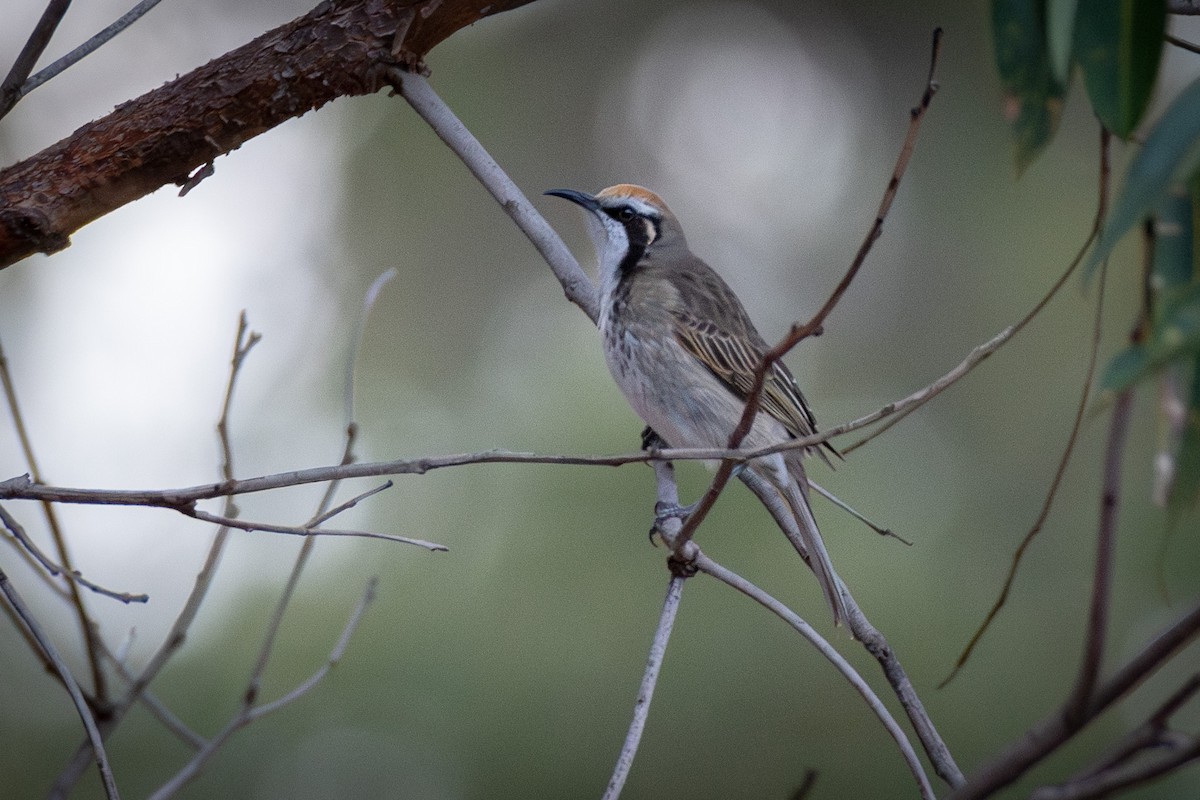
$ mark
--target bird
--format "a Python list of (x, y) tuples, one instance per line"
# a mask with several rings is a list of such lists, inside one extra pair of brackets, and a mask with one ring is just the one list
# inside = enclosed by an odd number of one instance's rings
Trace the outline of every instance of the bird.
[[(573, 202), (583, 209), (599, 262), (600, 306), (598, 323), (606, 361), (614, 379), (636, 413), (665, 443), (678, 448), (725, 448), (743, 412), (764, 355), (769, 348), (735, 293), (716, 271), (690, 250), (681, 223), (657, 194), (639, 185), (619, 184), (593, 194), (571, 189), (552, 189), (545, 193)], [(847, 604), (808, 500), (808, 485), (803, 463), (808, 448), (787, 450), (751, 459), (742, 467), (767, 481), (785, 500), (799, 531), (783, 530), (814, 572), (831, 609), (835, 626), (847, 619)], [(811, 435), (816, 432), (816, 420), (789, 369), (776, 359), (766, 375), (754, 424), (740, 446), (756, 449)]]

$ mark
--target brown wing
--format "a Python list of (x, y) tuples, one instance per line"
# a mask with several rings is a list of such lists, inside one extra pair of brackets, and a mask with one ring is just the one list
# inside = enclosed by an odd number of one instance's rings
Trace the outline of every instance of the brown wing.
[[(741, 400), (745, 400), (753, 387), (755, 371), (761, 362), (765, 348), (757, 336), (736, 336), (720, 329), (710, 321), (700, 320), (684, 312), (675, 311), (674, 315), (677, 322), (676, 331), (677, 340)], [(779, 361), (773, 364), (766, 378), (760, 403), (761, 409), (784, 424), (790, 433), (798, 438), (810, 435), (815, 432), (815, 419), (789, 370)]]

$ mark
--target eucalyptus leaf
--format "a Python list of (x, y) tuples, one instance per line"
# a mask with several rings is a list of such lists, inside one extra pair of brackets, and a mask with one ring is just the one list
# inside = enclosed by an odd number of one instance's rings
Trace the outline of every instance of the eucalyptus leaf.
[(1047, 47), (1045, 9), (1040, 0), (993, 0), (993, 32), (997, 69), (1005, 94), (1005, 117), (1010, 123), (1018, 171), (1022, 171), (1050, 141), (1057, 129), (1063, 105), (1063, 88), (1054, 76)]
[(1148, 352), (1144, 345), (1134, 345), (1114, 356), (1107, 366), (1098, 386), (1101, 392), (1119, 392), (1139, 382), (1152, 373), (1152, 366)]
[(1090, 280), (1100, 262), (1109, 255), (1118, 241), (1163, 202), (1172, 184), (1189, 182), (1200, 163), (1200, 79), (1196, 79), (1176, 98), (1153, 128), (1128, 168), (1123, 185), (1095, 248), (1084, 269), (1084, 280)]
[(1079, 0), (1075, 20), (1074, 55), (1083, 72), (1086, 88), (1094, 111), (1108, 130), (1123, 139), (1128, 139), (1142, 119), (1151, 98), (1162, 54), (1166, 21), (1165, 0)]

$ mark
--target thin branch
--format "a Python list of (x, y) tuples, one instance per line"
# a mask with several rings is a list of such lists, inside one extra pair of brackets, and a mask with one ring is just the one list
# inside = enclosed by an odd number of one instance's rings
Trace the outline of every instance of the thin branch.
[[(1146, 722), (1131, 731), (1094, 765), (1082, 770), (1060, 785), (1039, 787), (1031, 796), (1031, 800), (1079, 800), (1083, 798), (1100, 797), (1152, 780), (1171, 770), (1176, 769), (1200, 755), (1199, 742), (1195, 737), (1171, 732), (1168, 728), (1169, 718), (1200, 689), (1200, 675), (1193, 675), (1154, 712)], [(1140, 756), (1146, 757), (1135, 761)]]
[(1086, 777), (1057, 787), (1042, 787), (1030, 794), (1030, 800), (1090, 800), (1110, 797), (1117, 792), (1129, 789), (1150, 782), (1179, 769), (1194, 761), (1200, 760), (1200, 739), (1190, 738), (1185, 746), (1172, 747), (1163, 755), (1146, 761), (1122, 765), (1093, 776)]
[(355, 376), (357, 360), (361, 347), (370, 313), (385, 285), (397, 276), (397, 271), (394, 267), (386, 270), (373, 281), (365, 294), (350, 343), (347, 359), (344, 393), (344, 404), (347, 428), (355, 422)]
[[(1114, 403), (1104, 457), (1100, 516), (1097, 534), (1097, 549), (1082, 661), (1077, 679), (1065, 712), (1070, 717), (1081, 717), (1090, 703), (1103, 660), (1108, 631), (1108, 623), (1112, 589), (1124, 450), (1127, 441), (1133, 406), (1134, 389), (1131, 385), (1120, 392)], [(1155, 238), (1152, 223), (1146, 222), (1143, 255), (1144, 296), (1142, 309), (1130, 337), (1133, 344), (1140, 344), (1145, 337), (1150, 318), (1150, 280), (1153, 270)]]
[[(98, 707), (105, 707), (109, 702), (106, 678), (102, 668), (100, 654), (102, 646), (97, 628), (88, 611), (78, 583), (67, 578), (66, 587), (85, 645), (94, 695), (93, 700)], [(42, 474), (17, 396), (15, 385), (8, 367), (7, 358), (0, 343), (0, 379), (10, 413), (27, 465), (34, 480), (42, 482)], [(41, 506), (64, 576), (76, 575), (65, 536), (54, 506), (48, 502), (42, 502)]]
[(255, 706), (248, 691), (241, 709), (185, 766), (151, 795), (149, 800), (165, 800), (175, 794), (200, 773), (212, 758), (237, 731), (298, 699), (314, 688), (340, 661), (366, 609), (375, 598), (376, 578), (368, 580), (363, 594), (348, 619), (337, 642), (326, 661), (314, 674), (281, 697), (269, 703)]
[[(1009, 569), (999, 595), (959, 656), (951, 671), (938, 687), (943, 688), (951, 682), (967, 662), (979, 642), (1006, 603), (1025, 554), (1042, 529), (1047, 520), (1078, 439), (1093, 386), (1101, 339), (1107, 270), (1107, 260), (1101, 268), (1088, 362), (1076, 414), (1063, 452), (1038, 516), (1013, 554)], [(1098, 201), (1091, 233), (1061, 277), (1029, 314), (1018, 325), (1022, 328), (1042, 310), (1075, 270), (1099, 233), (1107, 213), (1109, 190), (1111, 133), (1101, 125)]]
[(1098, 684), (1087, 707), (1078, 715), (1069, 714), (1066, 706), (1055, 710), (1031, 727), (1025, 734), (968, 778), (967, 782), (953, 791), (946, 800), (976, 800), (992, 796), (1000, 789), (1015, 781), (1035, 764), (1052, 753), (1118, 700), (1138, 686), (1187, 644), (1200, 634), (1200, 602), (1174, 623), (1166, 628), (1109, 678)]
[(1159, 746), (1168, 738), (1168, 725), (1171, 717), (1200, 690), (1200, 674), (1193, 674), (1176, 692), (1169, 696), (1143, 724), (1128, 734), (1110, 752), (1100, 759), (1096, 765), (1081, 773), (1078, 777), (1093, 776), (1122, 764), (1136, 755), (1139, 751)]
[(84, 577), (79, 571), (68, 572), (48, 558), (29, 537), (17, 520), (10, 515), (5, 508), (0, 507), (0, 521), (18, 543), (33, 556), (36, 561), (49, 575), (54, 577), (63, 576), (92, 591), (127, 604), (148, 602), (149, 598), (146, 594), (133, 594), (125, 592), (117, 592), (98, 585)]
[[(307, 537), (299, 549), (265, 632), (255, 664), (244, 695), (244, 702), (247, 708), (254, 704), (261, 689), (261, 682), (271, 658), (284, 618), (316, 543), (315, 537)], [(363, 333), (380, 292), (394, 274), (395, 270), (388, 270), (374, 280), (365, 294), (356, 326), (357, 334), (352, 337), (346, 363), (346, 388), (345, 399), (346, 435), (341, 461), (342, 466), (350, 464), (355, 460), (354, 447), (357, 440), (358, 427), (355, 420), (354, 389), (358, 359)], [(359, 501), (390, 487), (391, 480), (331, 509), (333, 499), (340, 485), (339, 480), (329, 482), (307, 527), (314, 527), (355, 506)], [(369, 592), (373, 593), (373, 587), (369, 587)]]
[(138, 20), (162, 0), (142, 0), (138, 4), (100, 32), (88, 40), (31, 77), (20, 86), (16, 99), (18, 100), (55, 77), (105, 44)]
[(95, 760), (106, 796), (110, 800), (119, 800), (119, 793), (115, 781), (92, 710), (69, 668), (8, 579), (6, 574), (0, 569), (0, 593), (42, 650), (45, 657), (52, 665), (68, 692), (80, 717), (95, 756)]
[(864, 700), (896, 743), (906, 764), (914, 776), (922, 798), (933, 800), (935, 794), (916, 753), (904, 732), (867, 683), (841, 655), (802, 618), (763, 590), (704, 555), (692, 541), (685, 545), (691, 552), (689, 559), (698, 570), (730, 586), (769, 610), (794, 629), (811, 644), (840, 672)]
[(1113, 410), (1104, 464), (1101, 509), (1093, 584), (1084, 644), (1084, 653), (1076, 685), (1067, 706), (1067, 714), (1071, 716), (1082, 715), (1090, 703), (1103, 659), (1107, 637), (1118, 511), (1119, 507), (1123, 455), (1130, 423), (1134, 391), (1131, 386), (1118, 394)]
[(598, 318), (598, 298), (594, 285), (557, 234), (485, 149), (433, 90), (423, 76), (400, 69), (392, 69), (386, 74), (394, 87), (468, 168), (484, 187), (488, 190), (546, 261), (564, 289), (567, 299), (582, 309), (594, 323)]
[[(362, 501), (394, 486), (393, 481), (389, 480), (382, 484), (359, 494), (337, 506), (314, 517), (304, 526), (307, 528), (313, 528), (338, 515), (356, 506)], [(323, 506), (330, 502), (331, 498), (321, 505)]]
[(1164, 36), (1164, 40), (1171, 45), (1190, 51), (1190, 52), (1200, 54), (1200, 45), (1184, 40), (1167, 33)]
[(20, 99), (22, 84), (26, 81), (69, 7), (71, 0), (50, 0), (46, 8), (8, 73), (0, 85), (0, 118), (6, 115)]
[[(131, 681), (121, 699), (110, 710), (102, 726), (104, 736), (112, 732), (142, 695), (168, 661), (183, 644), (213, 581), (228, 539), (229, 527), (220, 527), (215, 534), (201, 569), (184, 604), (163, 641), (139, 675)], [(221, 457), (221, 473), (226, 482), (233, 480), (233, 456), (229, 430), (229, 423), (232, 400), (242, 368), (248, 355), (261, 339), (261, 335), (250, 330), (244, 310), (239, 316), (226, 384), (220, 405), (221, 409), (216, 427)], [(49, 795), (52, 800), (65, 800), (81, 776), (90, 755), (90, 744), (84, 741), (56, 780)], [(228, 496), (224, 507), (226, 516), (233, 516), (237, 511), (233, 496)]]
[(832, 493), (810, 479), (806, 479), (810, 488), (859, 521), (880, 536), (894, 538), (906, 545), (911, 547), (914, 543), (891, 530), (875, 523)]
[(632, 766), (648, 716), (654, 691), (663, 662), (667, 646), (680, 603), (686, 575), (676, 574), (671, 577), (639, 690), (629, 728), (615, 768), (601, 800), (615, 800), (619, 798)]
[[(854, 637), (875, 658), (905, 711), (929, 759), (938, 775), (951, 787), (962, 784), (965, 778), (929, 715), (900, 661), (882, 633), (875, 628), (861, 608), (847, 586), (843, 583), (840, 588), (847, 611), (847, 624)], [(739, 473), (739, 478), (763, 503), (781, 528), (796, 535), (796, 520), (778, 493), (774, 491), (766, 480), (747, 470)]]
[(377, 539), (391, 542), (414, 545), (432, 551), (449, 551), (447, 546), (425, 540), (369, 531), (328, 529), (308, 526), (289, 526), (263, 522), (255, 522), (206, 512), (190, 507), (186, 509), (180, 509), (184, 514), (198, 520), (250, 532), (268, 532), (307, 537), (348, 537)]
[(171, 509), (204, 500), (335, 480), (408, 474), (420, 475), (434, 470), (469, 465), (517, 463), (612, 467), (663, 460), (731, 460), (743, 462), (774, 453), (811, 447), (921, 405), (963, 377), (1010, 339), (1014, 331), (1010, 325), (991, 339), (973, 349), (962, 362), (934, 382), (901, 399), (859, 418), (809, 436), (755, 449), (666, 448), (607, 456), (578, 456), (493, 450), (481, 452), (318, 467), (218, 483), (162, 490), (105, 490), (49, 486), (36, 482), (26, 475), (0, 481), (0, 500), (20, 499), (79, 504), (143, 506)]

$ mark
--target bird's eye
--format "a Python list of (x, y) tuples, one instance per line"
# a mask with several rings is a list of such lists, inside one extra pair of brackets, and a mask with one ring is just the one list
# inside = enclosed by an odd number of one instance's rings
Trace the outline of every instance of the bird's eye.
[(632, 208), (628, 206), (624, 206), (619, 209), (617, 213), (618, 219), (623, 222), (628, 222), (635, 218), (636, 214)]

